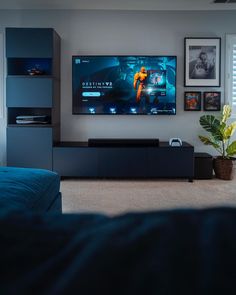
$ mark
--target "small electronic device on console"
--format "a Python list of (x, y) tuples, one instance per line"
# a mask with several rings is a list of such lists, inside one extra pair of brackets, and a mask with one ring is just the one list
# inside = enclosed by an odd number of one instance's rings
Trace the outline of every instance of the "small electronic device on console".
[(182, 140), (179, 138), (170, 138), (169, 141), (169, 145), (173, 147), (178, 147), (182, 146)]

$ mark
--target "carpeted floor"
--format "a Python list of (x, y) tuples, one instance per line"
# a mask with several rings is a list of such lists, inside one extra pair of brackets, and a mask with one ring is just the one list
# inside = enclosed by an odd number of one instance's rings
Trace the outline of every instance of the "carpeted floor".
[(197, 208), (217, 206), (236, 206), (236, 178), (232, 181), (225, 181), (216, 179), (208, 180), (195, 180), (193, 184), (183, 180), (94, 180), (82, 180), (69, 179), (61, 181), (61, 190), (63, 198), (63, 213), (76, 212), (97, 212), (112, 215), (123, 213), (130, 211), (146, 211), (170, 208)]

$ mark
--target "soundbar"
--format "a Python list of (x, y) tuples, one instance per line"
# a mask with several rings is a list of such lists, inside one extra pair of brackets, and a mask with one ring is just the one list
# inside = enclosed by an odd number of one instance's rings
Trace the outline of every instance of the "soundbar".
[(88, 139), (88, 146), (91, 147), (158, 147), (159, 145), (159, 139), (131, 139), (111, 138), (90, 138), (92, 139)]

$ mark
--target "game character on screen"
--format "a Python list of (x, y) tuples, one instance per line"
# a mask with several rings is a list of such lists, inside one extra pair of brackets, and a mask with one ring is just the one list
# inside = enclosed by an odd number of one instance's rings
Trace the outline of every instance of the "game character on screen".
[[(140, 72), (137, 72), (134, 76), (134, 83), (133, 85), (135, 90), (137, 90), (136, 98), (136, 102), (139, 103), (140, 103), (142, 95), (143, 96), (145, 96), (147, 104), (148, 102), (149, 104), (149, 98), (145, 90), (145, 89), (147, 85), (148, 79), (148, 75), (145, 67), (141, 67)], [(138, 84), (138, 89), (137, 87)]]

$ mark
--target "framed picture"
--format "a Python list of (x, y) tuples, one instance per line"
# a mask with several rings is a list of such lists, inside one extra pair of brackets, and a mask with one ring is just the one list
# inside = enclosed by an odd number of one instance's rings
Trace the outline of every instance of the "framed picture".
[(184, 110), (187, 111), (201, 111), (201, 92), (185, 92), (184, 95)]
[(221, 51), (221, 38), (185, 38), (185, 87), (191, 86), (208, 87), (219, 87), (220, 83)]
[(203, 95), (203, 107), (205, 111), (220, 111), (221, 109), (221, 92), (215, 91), (217, 92), (204, 92)]

